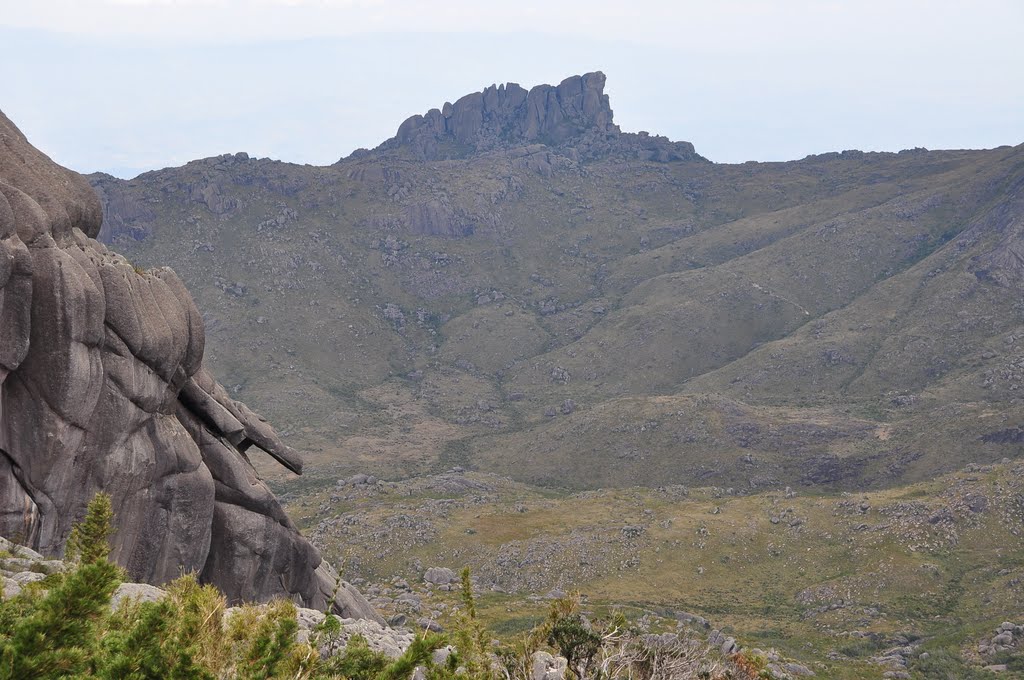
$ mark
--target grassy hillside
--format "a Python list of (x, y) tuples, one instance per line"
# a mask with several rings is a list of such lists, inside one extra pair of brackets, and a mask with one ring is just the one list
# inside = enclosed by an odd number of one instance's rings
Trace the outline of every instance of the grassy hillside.
[[(107, 208), (106, 238), (140, 265), (167, 264), (180, 271), (206, 315), (209, 354), (222, 382), (280, 424), (293, 445), (307, 452), (314, 477), (362, 471), (400, 477), (460, 464), (533, 482), (583, 487), (712, 481), (738, 487), (799, 484), (852, 488), (919, 480), (964, 464), (1019, 455), (1020, 443), (998, 433), (1019, 423), (1019, 310), (1022, 150), (824, 155), (790, 163), (725, 166), (698, 160), (662, 164), (616, 157), (581, 162), (542, 146), (419, 162), (397, 152), (378, 151), (322, 169), (228, 155), (149, 174), (128, 182), (95, 176)], [(649, 418), (662, 429), (642, 429)]]

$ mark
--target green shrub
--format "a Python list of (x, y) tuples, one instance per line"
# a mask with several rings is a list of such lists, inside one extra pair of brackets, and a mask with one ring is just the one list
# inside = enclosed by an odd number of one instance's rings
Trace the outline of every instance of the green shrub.
[(558, 649), (561, 655), (566, 658), (569, 670), (580, 678), (584, 678), (589, 667), (594, 657), (601, 648), (601, 638), (580, 614), (573, 614), (557, 621), (552, 627), (548, 637), (549, 644)]
[(97, 677), (105, 679), (127, 678), (154, 680), (161, 678), (206, 680), (214, 678), (213, 674), (202, 666), (199, 660), (199, 646), (182, 635), (181, 622), (169, 597), (158, 602), (124, 603), (110, 620), (107, 634), (103, 640), (103, 652), (97, 659)]
[(0, 643), (0, 679), (36, 678), (40, 679), (84, 676), (90, 670), (92, 658), (96, 652), (103, 617), (109, 605), (110, 598), (120, 581), (120, 571), (107, 561), (90, 564), (83, 564), (64, 578), (60, 584), (54, 587), (23, 616), (16, 620), (11, 630), (0, 633), (4, 638)]
[(991, 673), (977, 668), (965, 663), (961, 657), (952, 651), (940, 649), (929, 653), (926, 659), (918, 659), (913, 662), (910, 668), (914, 677), (929, 680), (988, 680), (993, 677)]
[(112, 517), (109, 495), (99, 494), (89, 504), (86, 518), (72, 530), (74, 558), (78, 561), (78, 568), (56, 579), (44, 597), (31, 597), (29, 591), (12, 601), (0, 604), (0, 672), (0, 680), (27, 678), (45, 679), (88, 676), (92, 673), (112, 594), (121, 581), (121, 570), (107, 560)]
[(93, 564), (107, 560), (110, 552), (109, 538), (113, 533), (113, 510), (110, 496), (99, 491), (88, 504), (86, 515), (82, 522), (74, 526), (69, 536), (66, 547), (66, 559), (72, 562), (79, 562), (83, 564)]

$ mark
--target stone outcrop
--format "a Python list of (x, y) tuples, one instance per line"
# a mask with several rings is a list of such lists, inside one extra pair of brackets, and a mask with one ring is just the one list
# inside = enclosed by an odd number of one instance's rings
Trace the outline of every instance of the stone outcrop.
[(568, 77), (558, 85), (537, 85), (528, 91), (516, 83), (491, 86), (421, 115), (412, 116), (402, 123), (395, 137), (380, 146), (379, 150), (406, 149), (419, 159), (434, 160), (465, 157), (472, 154), (536, 144), (562, 149), (573, 160), (595, 158), (616, 154), (661, 162), (700, 159), (688, 142), (672, 142), (663, 137), (621, 132), (614, 123), (608, 95), (604, 93), (606, 77), (601, 71)]
[[(301, 472), (301, 460), (261, 417), (230, 397), (203, 366), (204, 330), (202, 318), (181, 280), (169, 269), (140, 270), (95, 240), (103, 223), (99, 200), (84, 178), (57, 165), (30, 145), (22, 133), (0, 112), (0, 532), (47, 556), (60, 556), (71, 528), (98, 489), (112, 495), (117, 528), (112, 555), (135, 581), (162, 584), (189, 570), (222, 589), (232, 602), (287, 596), (308, 607), (326, 608), (337, 578), (293, 525), (267, 486), (258, 478), (245, 453), (252, 445), (264, 450), (293, 472)], [(377, 618), (377, 614), (352, 587), (339, 588), (332, 608), (340, 615)]]

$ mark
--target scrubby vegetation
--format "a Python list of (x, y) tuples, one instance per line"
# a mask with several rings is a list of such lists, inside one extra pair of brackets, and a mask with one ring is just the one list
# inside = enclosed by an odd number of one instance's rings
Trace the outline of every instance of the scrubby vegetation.
[[(1024, 517), (1024, 465), (1011, 462), (988, 466), (973, 465), (926, 483), (855, 494), (823, 494), (804, 488), (747, 493), (712, 487), (668, 487), (556, 493), (469, 471), (374, 485), (348, 485), (312, 497), (309, 504), (292, 503), (289, 509), (331, 562), (345, 564), (349, 578), (364, 584), (371, 601), (388, 617), (440, 610), (443, 625), (456, 594), (424, 581), (425, 567), (470, 565), (479, 592), (478, 617), (493, 635), (507, 639), (544, 621), (548, 593), (578, 588), (587, 595), (581, 607), (593, 619), (619, 609), (643, 632), (672, 631), (695, 615), (746, 644), (797, 658), (826, 678), (857, 680), (887, 672), (911, 672), (916, 658), (946, 650), (965, 667), (1011, 664), (992, 641), (1003, 621), (1018, 622), (1024, 601), (1024, 545), (1019, 531)], [(1024, 633), (1014, 633), (1012, 647), (1024, 653)], [(941, 662), (925, 658), (920, 667), (928, 670)], [(979, 653), (982, 642), (993, 650)]]
[(419, 638), (399, 659), (390, 660), (356, 640), (348, 645), (344, 654), (323, 660), (316, 645), (336, 632), (337, 618), (327, 617), (306, 643), (298, 642), (295, 604), (281, 599), (264, 606), (248, 605), (229, 612), (224, 597), (212, 586), (198, 584), (194, 575), (184, 575), (167, 586), (167, 595), (158, 601), (128, 600), (113, 608), (110, 600), (125, 574), (108, 560), (112, 513), (110, 497), (99, 493), (89, 505), (87, 516), (74, 530), (67, 546), (72, 569), (30, 585), (14, 598), (0, 601), (0, 680), (31, 678), (172, 679), (239, 678), (249, 680), (276, 678), (340, 678), (385, 680), (408, 677), (417, 665), (429, 663), (431, 652), (445, 642), (443, 637), (429, 634)]
[(460, 612), (448, 634), (424, 632), (396, 660), (372, 649), (365, 638), (354, 634), (340, 652), (331, 654), (343, 629), (339, 618), (327, 615), (304, 640), (299, 633), (295, 604), (284, 600), (229, 609), (223, 596), (214, 587), (200, 584), (194, 575), (184, 575), (167, 586), (165, 596), (155, 601), (125, 599), (112, 606), (112, 598), (125, 574), (108, 560), (112, 513), (110, 497), (98, 493), (68, 543), (69, 569), (26, 586), (16, 597), (0, 600), (0, 680), (79, 678), (111, 679), (200, 679), (239, 678), (244, 680), (338, 678), (353, 680), (398, 680), (418, 675), (426, 680), (511, 678), (525, 680), (534, 677), (539, 652), (553, 663), (556, 672), (572, 678), (667, 678), (750, 679), (770, 676), (759, 659), (738, 654), (723, 656), (703, 642), (678, 636), (639, 636), (620, 614), (592, 622), (580, 611), (578, 594), (555, 600), (544, 622), (511, 641), (497, 642), (478, 620), (469, 569), (462, 571)]

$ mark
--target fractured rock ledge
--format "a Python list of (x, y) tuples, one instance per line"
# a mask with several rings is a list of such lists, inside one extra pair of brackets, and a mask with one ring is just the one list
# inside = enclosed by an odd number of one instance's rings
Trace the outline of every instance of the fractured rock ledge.
[[(202, 318), (180, 278), (167, 267), (142, 272), (95, 240), (103, 223), (100, 203), (85, 178), (59, 166), (29, 144), (23, 134), (0, 111), (0, 535), (8, 536), (47, 556), (60, 556), (73, 523), (80, 519), (90, 498), (100, 489), (112, 495), (117, 526), (112, 555), (133, 580), (160, 585), (189, 570), (223, 590), (232, 603), (283, 596), (310, 608), (325, 609), (335, 589), (336, 577), (313, 546), (302, 537), (245, 456), (250, 445), (262, 449), (297, 474), (302, 461), (260, 416), (230, 398), (202, 364), (205, 339)], [(355, 588), (345, 585), (334, 599), (333, 610), (344, 617), (381, 619)]]

